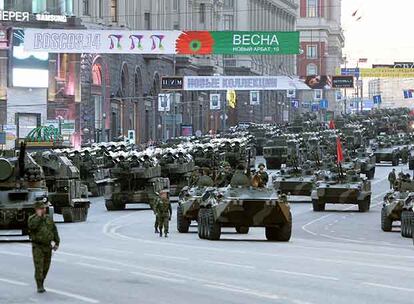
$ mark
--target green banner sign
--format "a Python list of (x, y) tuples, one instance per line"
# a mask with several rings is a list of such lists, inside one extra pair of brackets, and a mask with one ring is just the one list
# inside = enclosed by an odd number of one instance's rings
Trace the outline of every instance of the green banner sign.
[(223, 31), (221, 32), (211, 32), (215, 42), (213, 49), (213, 54), (236, 55), (275, 55), (279, 54), (283, 55), (290, 54), (299, 54), (299, 32), (229, 32)]

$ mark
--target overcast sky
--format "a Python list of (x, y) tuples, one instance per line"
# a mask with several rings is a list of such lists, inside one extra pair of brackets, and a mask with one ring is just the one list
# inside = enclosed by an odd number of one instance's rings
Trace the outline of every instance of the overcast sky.
[[(414, 61), (414, 0), (394, 0), (390, 1), (378, 0), (342, 0), (342, 25), (344, 29), (346, 40), (344, 54), (347, 55), (350, 65), (360, 58), (369, 58), (369, 64), (384, 63), (392, 63), (395, 61)], [(355, 17), (351, 16), (358, 8), (358, 11)], [(360, 22), (355, 20), (361, 16)]]

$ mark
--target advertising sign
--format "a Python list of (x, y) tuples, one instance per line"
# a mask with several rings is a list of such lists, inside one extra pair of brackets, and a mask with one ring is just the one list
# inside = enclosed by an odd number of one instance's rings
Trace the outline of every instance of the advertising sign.
[(305, 82), (305, 84), (308, 86), (312, 89), (326, 89), (328, 90), (332, 88), (332, 80), (330, 76), (314, 75), (310, 75), (312, 76), (307, 76), (301, 79)]
[(24, 30), (18, 29), (13, 31), (13, 36), (12, 40), (13, 44), (12, 71), (12, 85), (15, 87), (40, 88), (48, 88), (49, 80), (49, 57), (48, 53), (42, 52), (31, 52), (25, 51), (24, 44)]
[(194, 135), (193, 132), (193, 126), (191, 125), (181, 125), (181, 136), (184, 136), (189, 137)]
[(403, 64), (404, 63), (397, 63), (393, 65), (373, 65), (373, 68), (359, 68), (343, 69), (337, 70), (337, 74), (344, 76), (353, 76), (357, 78), (361, 77), (372, 78), (414, 78), (414, 68), (409, 66), (407, 63)]
[(309, 90), (310, 88), (302, 82), (294, 78), (293, 79), (286, 76), (184, 76), (184, 90), (190, 91), (221, 90), (242, 90), (246, 91), (271, 90)]
[(158, 111), (161, 112), (166, 112), (170, 111), (171, 98), (171, 94), (159, 94), (158, 97)]
[(332, 88), (353, 88), (354, 86), (354, 77), (352, 76), (333, 76), (332, 79)]
[(0, 49), (8, 49), (9, 47), (9, 35), (8, 30), (4, 29), (0, 29)]
[(220, 110), (221, 106), (220, 107), (221, 99), (221, 95), (219, 94), (210, 94), (210, 110)]
[(168, 91), (177, 90), (182, 90), (183, 88), (183, 77), (178, 77), (174, 76), (170, 77), (171, 76), (166, 76), (161, 78), (161, 89), (164, 90), (170, 90)]
[(211, 32), (207, 31), (136, 31), (114, 30), (76, 30), (54, 29), (26, 29), (25, 43), (27, 51), (42, 51), (52, 53), (107, 53), (148, 54), (168, 54), (201, 55), (219, 54), (230, 55), (256, 55), (299, 54), (299, 32), (276, 32), (216, 31)]
[(250, 105), (255, 106), (260, 105), (260, 92), (258, 91), (250, 91)]

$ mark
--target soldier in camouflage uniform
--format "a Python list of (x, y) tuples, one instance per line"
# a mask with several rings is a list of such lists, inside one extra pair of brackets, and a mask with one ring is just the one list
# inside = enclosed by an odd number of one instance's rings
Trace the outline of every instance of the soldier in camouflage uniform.
[(52, 249), (55, 251), (58, 249), (60, 241), (59, 235), (55, 224), (46, 212), (46, 206), (41, 202), (37, 202), (35, 205), (35, 214), (29, 217), (28, 222), (30, 237), (32, 244), (32, 249), (35, 272), (35, 278), (38, 292), (42, 293), (46, 291), (43, 285), (51, 263)]
[(230, 163), (226, 162), (223, 162), (221, 165), (221, 169), (215, 181), (215, 185), (218, 187), (227, 187), (230, 183), (233, 175), (232, 172), (231, 168)]
[(209, 173), (210, 173), (208, 168), (203, 168), (203, 175), (198, 179), (197, 183), (197, 187), (214, 187), (214, 182), (212, 178), (210, 177)]
[(258, 165), (259, 170), (257, 174), (260, 176), (261, 180), (261, 184), (260, 187), (266, 187), (268, 183), (269, 179), (268, 173), (265, 170), (266, 168), (264, 164), (262, 163)]
[(196, 186), (198, 181), (200, 177), (200, 168), (197, 166), (195, 166), (190, 178), (189, 182), (189, 186), (192, 187)]
[(155, 204), (155, 208), (156, 216), (158, 224), (159, 232), (160, 237), (162, 237), (164, 230), (164, 236), (168, 238), (169, 228), (169, 221), (171, 220), (172, 210), (168, 194), (168, 190), (161, 190), (158, 198), (156, 199)]
[(244, 169), (243, 165), (239, 165), (232, 178), (230, 184), (232, 188), (243, 187), (249, 187), (251, 186), (251, 182), (249, 178), (245, 173), (245, 169)]

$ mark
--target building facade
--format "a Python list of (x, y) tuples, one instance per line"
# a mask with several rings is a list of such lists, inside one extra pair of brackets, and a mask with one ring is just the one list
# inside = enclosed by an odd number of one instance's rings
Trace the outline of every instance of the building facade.
[[(297, 59), (297, 72), (299, 76), (323, 75), (331, 76), (336, 74), (336, 69), (340, 67), (343, 62), (343, 57), (342, 50), (344, 46), (344, 36), (341, 24), (341, 0), (300, 0), (299, 15), (297, 22), (297, 28), (300, 32), (300, 38), (302, 53)], [(325, 90), (323, 98), (328, 100), (329, 107), (329, 111), (341, 112), (341, 106), (335, 101), (335, 90)], [(313, 93), (303, 93), (301, 96), (302, 101), (313, 102)]]

